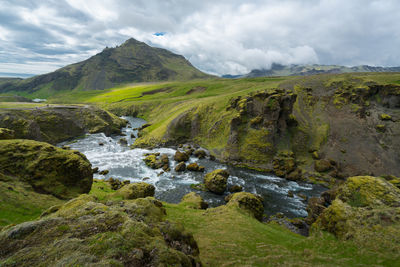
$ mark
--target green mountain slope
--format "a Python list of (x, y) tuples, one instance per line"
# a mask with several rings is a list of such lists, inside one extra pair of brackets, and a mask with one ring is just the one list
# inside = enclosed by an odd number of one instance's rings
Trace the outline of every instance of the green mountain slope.
[(49, 92), (54, 92), (70, 90), (101, 90), (113, 87), (121, 84), (135, 82), (146, 82), (196, 79), (209, 77), (209, 75), (203, 73), (194, 67), (183, 56), (175, 54), (165, 49), (155, 48), (131, 38), (121, 45), (114, 48), (106, 48), (100, 53), (84, 61), (64, 67), (51, 73), (37, 76), (23, 80), (17, 79), (4, 81), (0, 83), (0, 93), (15, 91), (28, 93), (32, 93), (40, 91)]

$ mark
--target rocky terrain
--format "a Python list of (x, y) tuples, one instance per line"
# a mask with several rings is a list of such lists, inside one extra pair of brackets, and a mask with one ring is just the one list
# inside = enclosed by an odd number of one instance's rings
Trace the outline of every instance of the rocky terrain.
[[(216, 111), (215, 103), (192, 105), (179, 113), (172, 115), (162, 127), (150, 127), (143, 130), (140, 137), (134, 145), (139, 147), (161, 144), (177, 144), (185, 142), (197, 143), (209, 149), (218, 159), (232, 164), (270, 171), (282, 177), (293, 180), (310, 180), (330, 184), (354, 175), (400, 176), (398, 148), (400, 144), (397, 137), (400, 130), (398, 122), (399, 114), (400, 86), (393, 84), (381, 84), (368, 79), (348, 76), (328, 76), (293, 79), (280, 83), (278, 87), (258, 91), (231, 98), (225, 102), (218, 103), (220, 111)], [(157, 125), (157, 118), (153, 122)], [(144, 112), (139, 108), (139, 113)]]
[[(400, 261), (400, 210), (400, 154), (400, 123), (400, 74), (379, 74), (319, 75), (307, 77), (203, 80), (151, 84), (82, 93), (80, 89), (91, 89), (96, 82), (82, 83), (68, 77), (74, 71), (70, 65), (66, 80), (57, 79), (59, 90), (79, 89), (62, 95), (56, 94), (49, 98), (50, 103), (62, 103), (74, 101), (76, 105), (52, 105), (42, 104), (28, 107), (17, 103), (0, 109), (0, 266), (50, 265), (129, 266), (262, 266), (268, 265), (283, 266), (397, 266)], [(170, 159), (167, 154), (155, 152), (143, 154), (144, 167), (167, 172), (196, 172), (204, 182), (191, 190), (224, 196), (226, 204), (211, 208), (195, 191), (185, 195), (177, 205), (154, 199), (155, 187), (145, 182), (133, 183), (112, 178), (105, 180), (93, 180), (93, 168), (84, 155), (67, 147), (59, 148), (52, 145), (87, 133), (119, 134), (127, 122), (116, 115), (129, 115), (143, 118), (148, 122), (139, 127), (133, 148), (175, 147), (175, 155)], [(287, 219), (281, 212), (267, 218), (262, 204), (269, 200), (248, 192), (240, 192), (243, 188), (228, 189), (229, 171), (218, 168), (206, 172), (204, 167), (188, 159), (192, 153), (198, 161), (205, 157), (232, 165), (273, 173), (290, 181), (305, 181), (322, 184), (328, 188), (320, 197), (308, 199), (308, 217)], [(126, 49), (141, 47), (141, 54), (154, 58), (148, 47), (130, 39), (121, 47), (105, 51), (86, 62), (72, 66), (82, 68), (92, 60), (117, 66), (110, 58)], [(34, 87), (20, 87), (27, 92), (42, 91), (38, 78), (51, 82), (55, 73), (19, 83), (33, 82)], [(149, 79), (165, 76), (143, 67), (143, 71), (152, 75)], [(132, 74), (118, 68), (118, 72), (122, 81)], [(128, 141), (125, 137), (118, 140), (129, 151)], [(100, 84), (113, 85), (102, 80), (96, 76)], [(134, 177), (144, 181), (147, 177)], [(177, 166), (170, 165), (172, 158)]]
[(96, 133), (103, 132), (108, 135), (113, 134), (120, 133), (120, 128), (127, 123), (113, 114), (95, 107), (79, 105), (71, 106), (52, 106), (54, 105), (31, 108), (24, 108), (0, 109), (0, 128), (6, 128), (12, 130), (15, 138), (29, 139), (46, 142), (54, 144), (88, 133)]

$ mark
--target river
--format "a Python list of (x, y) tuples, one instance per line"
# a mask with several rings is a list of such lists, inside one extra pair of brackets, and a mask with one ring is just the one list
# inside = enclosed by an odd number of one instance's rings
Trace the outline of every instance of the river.
[[(94, 174), (94, 178), (103, 179), (114, 178), (136, 182), (141, 181), (146, 177), (145, 182), (153, 184), (156, 189), (156, 198), (171, 203), (178, 203), (184, 195), (192, 191), (198, 192), (211, 207), (225, 204), (224, 198), (228, 193), (222, 196), (208, 192), (198, 191), (191, 188), (190, 184), (197, 184), (203, 181), (204, 173), (186, 171), (182, 173), (175, 172), (174, 168), (177, 163), (172, 159), (177, 149), (171, 148), (158, 148), (153, 150), (143, 149), (130, 149), (129, 145), (136, 140), (131, 135), (137, 136), (137, 128), (146, 123), (143, 119), (129, 117), (122, 117), (130, 123), (121, 131), (127, 136), (115, 136), (107, 137), (103, 133), (95, 134), (88, 134), (83, 138), (59, 144), (59, 146), (66, 145), (85, 154), (93, 167), (97, 167), (101, 170), (110, 170), (107, 175)], [(218, 169), (227, 169), (230, 174), (227, 185), (241, 185), (245, 191), (261, 195), (264, 199), (265, 213), (271, 215), (280, 212), (290, 218), (307, 216), (306, 203), (300, 195), (304, 195), (308, 197), (317, 196), (326, 189), (324, 187), (303, 182), (295, 182), (280, 178), (274, 175), (231, 166), (207, 159), (199, 159), (191, 156), (188, 163), (196, 162), (200, 165), (205, 166), (205, 173)], [(161, 169), (154, 170), (145, 165), (143, 160), (144, 154), (158, 152), (169, 155), (171, 171), (160, 174)], [(128, 146), (122, 145), (117, 141), (122, 138), (127, 138)], [(293, 197), (288, 196), (289, 191), (294, 193)]]

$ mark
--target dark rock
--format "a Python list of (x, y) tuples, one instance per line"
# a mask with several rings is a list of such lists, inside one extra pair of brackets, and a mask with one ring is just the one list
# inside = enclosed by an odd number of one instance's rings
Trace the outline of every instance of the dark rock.
[(122, 138), (118, 140), (118, 143), (121, 145), (126, 146), (128, 143), (126, 139), (127, 138)]
[(228, 191), (231, 193), (235, 193), (243, 191), (243, 187), (239, 185), (234, 185), (230, 187), (229, 187)]
[(107, 175), (109, 172), (109, 170), (103, 170), (98, 173), (101, 175)]
[(99, 168), (97, 167), (96, 167), (92, 169), (92, 173), (94, 174), (99, 172)]
[(176, 152), (174, 156), (174, 160), (178, 162), (185, 162), (189, 160), (189, 156), (184, 152), (176, 151)]
[(186, 170), (186, 164), (183, 162), (181, 162), (175, 166), (175, 171), (177, 172), (181, 172)]
[(207, 154), (206, 153), (204, 150), (200, 149), (197, 150), (193, 152), (195, 153), (193, 153), (194, 155), (195, 156), (200, 159), (201, 159), (205, 158)]

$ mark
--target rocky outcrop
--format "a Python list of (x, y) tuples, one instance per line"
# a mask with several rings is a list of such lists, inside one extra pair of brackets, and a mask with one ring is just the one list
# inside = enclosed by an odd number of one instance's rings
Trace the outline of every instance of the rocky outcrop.
[(29, 140), (12, 139), (14, 140), (0, 140), (0, 172), (6, 175), (15, 177), (19, 180), (30, 185), (36, 192), (50, 194), (62, 199), (68, 199), (90, 191), (93, 180), (92, 168), (90, 163), (85, 156), (77, 151), (70, 150), (66, 150), (50, 145), (46, 143)]
[(217, 194), (222, 194), (226, 191), (227, 187), (227, 180), (229, 176), (229, 173), (225, 170), (224, 170), (219, 169), (205, 175), (204, 180), (205, 187), (210, 191)]
[(229, 110), (235, 110), (238, 114), (230, 121), (230, 132), (226, 149), (228, 155), (226, 160), (257, 167), (265, 169), (271, 169), (271, 165), (273, 158), (276, 153), (276, 145), (295, 122), (295, 119), (291, 116), (293, 105), (296, 100), (296, 94), (280, 89), (272, 89), (249, 94), (248, 96), (238, 97), (231, 100), (230, 105), (226, 108)]
[(145, 158), (143, 160), (147, 166), (153, 169), (157, 169), (161, 168), (165, 171), (169, 171), (170, 170), (169, 165), (169, 160), (168, 155), (164, 154), (160, 155), (160, 153), (151, 153), (149, 154), (145, 154)]
[[(394, 185), (382, 178), (367, 176), (350, 177), (342, 186), (338, 188), (337, 194), (329, 207), (325, 208), (312, 226), (315, 229), (319, 229), (328, 231), (334, 234), (338, 237), (347, 239), (352, 238), (358, 239), (369, 238), (384, 238), (391, 239), (391, 236), (399, 234), (400, 218), (400, 189), (396, 188)], [(379, 228), (379, 235), (375, 234)], [(396, 245), (400, 245), (400, 242)]]
[(0, 232), (0, 265), (7, 265), (11, 263), (16, 266), (55, 266), (59, 265), (72, 266), (108, 266), (112, 265), (125, 266), (200, 266), (198, 247), (192, 235), (185, 232), (182, 226), (164, 220), (165, 210), (162, 203), (153, 198), (149, 198), (114, 202), (110, 201), (105, 204), (98, 202), (95, 197), (83, 195), (57, 208), (49, 210), (40, 220), (27, 222), (14, 226), (7, 227)]
[(227, 206), (230, 207), (234, 206), (239, 208), (248, 212), (257, 219), (260, 220), (262, 219), (264, 210), (263, 199), (260, 197), (251, 193), (245, 192), (238, 192), (240, 193), (236, 193), (229, 196)]
[(186, 206), (187, 207), (195, 209), (207, 209), (208, 207), (208, 203), (204, 201), (202, 197), (194, 192), (192, 192), (187, 194), (182, 198), (182, 199), (180, 203)]
[(114, 115), (98, 108), (86, 106), (52, 106), (48, 107), (43, 107), (32, 109), (4, 109), (0, 110), (0, 126), (14, 131), (15, 138), (30, 139), (38, 141), (42, 141), (54, 144), (88, 133), (98, 133), (102, 132), (108, 135), (121, 133), (120, 128), (126, 125), (126, 121), (121, 119)]
[(143, 182), (140, 182), (136, 183), (132, 183), (125, 185), (116, 192), (115, 191), (115, 196), (119, 196), (126, 200), (129, 199), (133, 199), (149, 197), (153, 197), (155, 193), (155, 188), (153, 185)]
[(15, 132), (12, 130), (4, 128), (0, 128), (0, 140), (14, 139), (15, 137)]

